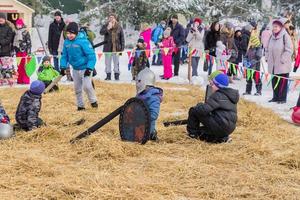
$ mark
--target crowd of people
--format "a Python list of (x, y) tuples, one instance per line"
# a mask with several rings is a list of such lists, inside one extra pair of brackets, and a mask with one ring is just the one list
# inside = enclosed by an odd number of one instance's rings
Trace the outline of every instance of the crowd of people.
[[(236, 26), (229, 21), (222, 24), (216, 20), (209, 27), (205, 27), (201, 18), (193, 18), (185, 29), (179, 22), (178, 17), (175, 13), (166, 21), (162, 21), (152, 30), (149, 24), (142, 24), (137, 44), (133, 51), (131, 67), (132, 77), (137, 83), (137, 97), (143, 99), (148, 104), (150, 112), (155, 116), (152, 120), (151, 138), (157, 141), (157, 133), (155, 129), (155, 122), (159, 113), (159, 107), (164, 92), (159, 88), (155, 87), (155, 76), (150, 69), (150, 51), (157, 48), (159, 52), (152, 57), (152, 65), (163, 65), (164, 72), (161, 78), (166, 80), (179, 75), (180, 64), (187, 59), (192, 69), (192, 76), (199, 76), (198, 70), (201, 57), (204, 51), (209, 57), (205, 60), (203, 68), (209, 74), (209, 81), (214, 93), (204, 104), (200, 104), (190, 109), (187, 130), (190, 137), (216, 142), (225, 142), (230, 140), (229, 135), (235, 130), (237, 119), (237, 105), (239, 98), (238, 91), (229, 88), (229, 84), (238, 79), (236, 66), (243, 65), (251, 75), (247, 77), (246, 90), (244, 95), (251, 95), (253, 82), (255, 83), (256, 91), (254, 95), (258, 96), (262, 95), (262, 84), (260, 72), (261, 59), (265, 56), (268, 67), (268, 73), (274, 76), (272, 80), (273, 92), (273, 98), (269, 101), (283, 104), (287, 102), (288, 82), (289, 75), (292, 70), (296, 72), (300, 64), (300, 41), (297, 49), (297, 40), (294, 27), (289, 19), (284, 18), (272, 19), (264, 29), (260, 30), (256, 21), (252, 20), (242, 27)], [(43, 120), (38, 117), (41, 107), (42, 94), (47, 86), (60, 75), (63, 76), (67, 75), (69, 80), (74, 82), (74, 87), (78, 111), (86, 110), (83, 98), (83, 91), (87, 94), (89, 102), (92, 108), (99, 108), (92, 79), (95, 74), (96, 56), (93, 43), (95, 36), (87, 24), (80, 26), (71, 20), (64, 21), (59, 10), (54, 15), (54, 22), (50, 24), (48, 42), (49, 53), (54, 57), (54, 68), (49, 56), (45, 56), (37, 72), (38, 80), (33, 82), (30, 87), (21, 98), (16, 114), (17, 128), (29, 131), (44, 124)], [(2, 63), (3, 58), (10, 57), (14, 54), (21, 59), (18, 65), (18, 84), (30, 84), (30, 78), (26, 75), (25, 59), (31, 52), (31, 41), (30, 36), (22, 19), (18, 19), (15, 26), (9, 22), (4, 14), (0, 12), (0, 58)], [(117, 16), (113, 13), (108, 16), (107, 22), (101, 27), (100, 34), (104, 36), (103, 49), (105, 53), (105, 64), (106, 80), (112, 80), (112, 72), (116, 81), (120, 79), (119, 55), (125, 48), (125, 39), (123, 30)], [(293, 120), (299, 124), (300, 98), (297, 105), (294, 109)], [(6, 114), (4, 108), (1, 107), (1, 124), (9, 124), (9, 118)], [(57, 91), (59, 86), (54, 86), (51, 91)], [(292, 69), (292, 59), (295, 59), (295, 65)], [(212, 74), (214, 64), (216, 64), (216, 71)], [(226, 62), (235, 64), (228, 67)], [(151, 41), (156, 45), (151, 49)], [(4, 68), (1, 64), (1, 75)], [(112, 71), (112, 61), (115, 66)], [(154, 100), (156, 107), (152, 108)], [(214, 63), (215, 58), (220, 62)], [(13, 68), (10, 73), (15, 73)], [(58, 55), (62, 56), (60, 61)]]

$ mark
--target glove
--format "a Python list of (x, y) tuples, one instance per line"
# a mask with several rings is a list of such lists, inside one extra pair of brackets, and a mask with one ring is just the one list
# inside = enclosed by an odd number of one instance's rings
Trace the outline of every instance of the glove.
[(66, 74), (66, 70), (65, 69), (61, 69), (60, 74), (63, 76), (67, 75)]
[(298, 67), (296, 66), (294, 66), (293, 71), (295, 74), (297, 71)]
[(91, 74), (92, 70), (87, 68), (85, 71), (84, 76), (85, 77), (89, 77)]

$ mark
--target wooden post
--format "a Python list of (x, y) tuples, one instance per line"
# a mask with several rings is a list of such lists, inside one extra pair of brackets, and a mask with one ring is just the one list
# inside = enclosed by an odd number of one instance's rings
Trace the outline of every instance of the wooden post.
[(188, 49), (188, 79), (190, 84), (191, 84), (192, 72), (192, 51), (191, 53), (189, 47)]

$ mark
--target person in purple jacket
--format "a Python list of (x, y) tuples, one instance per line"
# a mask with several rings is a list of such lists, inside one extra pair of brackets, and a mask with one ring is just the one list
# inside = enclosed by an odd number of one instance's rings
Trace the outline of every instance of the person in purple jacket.
[(157, 133), (156, 128), (156, 121), (158, 118), (160, 110), (160, 105), (162, 101), (163, 97), (163, 90), (160, 88), (154, 86), (155, 84), (155, 74), (148, 68), (144, 68), (138, 75), (136, 81), (137, 96), (136, 97), (144, 101), (147, 106), (148, 106), (150, 113), (151, 124), (150, 129), (150, 140), (157, 141), (158, 141)]

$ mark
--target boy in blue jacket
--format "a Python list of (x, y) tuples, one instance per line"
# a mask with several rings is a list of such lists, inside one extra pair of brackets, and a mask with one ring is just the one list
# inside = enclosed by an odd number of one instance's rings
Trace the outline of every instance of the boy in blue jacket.
[(83, 90), (85, 91), (91, 104), (92, 108), (97, 108), (98, 106), (97, 100), (94, 89), (92, 85), (92, 73), (95, 67), (96, 61), (96, 56), (93, 48), (91, 44), (88, 40), (83, 33), (78, 31), (79, 29), (78, 24), (74, 22), (70, 22), (66, 30), (67, 34), (67, 38), (64, 43), (62, 55), (60, 63), (61, 71), (61, 75), (66, 75), (66, 70), (70, 64), (73, 68), (73, 78), (75, 91), (77, 102), (78, 111), (85, 109), (83, 98)]
[(163, 90), (160, 88), (154, 86), (155, 84), (155, 74), (148, 68), (144, 68), (138, 75), (136, 80), (137, 98), (143, 100), (148, 107), (150, 112), (151, 123), (150, 130), (150, 140), (157, 141), (158, 141), (157, 133), (156, 128), (156, 121), (158, 118), (160, 110), (160, 105), (162, 101), (163, 95)]

